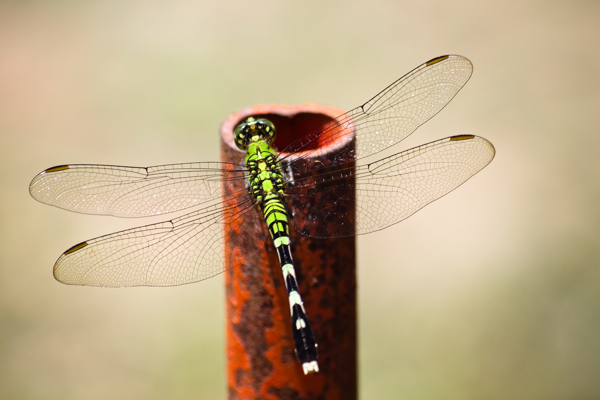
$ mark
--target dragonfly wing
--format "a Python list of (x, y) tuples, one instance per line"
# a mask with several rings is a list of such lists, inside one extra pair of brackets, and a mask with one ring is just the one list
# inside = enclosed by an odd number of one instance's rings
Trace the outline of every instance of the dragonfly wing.
[(372, 163), (352, 168), (335, 170), (335, 174), (318, 172), (312, 176), (297, 180), (289, 184), (289, 201), (293, 209), (309, 210), (300, 218), (292, 218), (292, 224), (301, 234), (317, 237), (337, 237), (368, 233), (386, 228), (403, 220), (428, 204), (445, 195), (459, 186), (491, 162), (495, 153), (493, 145), (485, 139), (470, 135), (462, 135), (442, 139), (405, 151)]
[(30, 184), (30, 193), (38, 201), (71, 211), (88, 214), (110, 215), (120, 217), (142, 217), (162, 214), (177, 211), (201, 204), (214, 199), (220, 199), (222, 181), (244, 180), (244, 167), (239, 165), (215, 162), (164, 165), (144, 168), (102, 165), (66, 165), (50, 168), (37, 175)]
[(448, 55), (435, 58), (417, 67), (396, 81), (363, 105), (337, 117), (335, 121), (328, 123), (298, 139), (284, 149), (280, 158), (291, 165), (292, 172), (300, 175), (316, 169), (310, 159), (320, 159), (325, 153), (345, 147), (355, 133), (356, 137), (355, 147), (344, 150), (329, 164), (318, 166), (327, 167), (343, 164), (366, 157), (383, 150), (406, 138), (420, 126), (443, 109), (466, 83), (472, 74), (472, 64), (467, 58), (457, 55)]
[(228, 242), (235, 246), (235, 242), (242, 239), (247, 231), (256, 225), (253, 199), (249, 194), (236, 200), (208, 207), (168, 221), (130, 229), (92, 239), (74, 246), (61, 255), (54, 267), (54, 275), (57, 280), (66, 284), (111, 287), (148, 286), (169, 286), (185, 284), (199, 281), (220, 273), (229, 267), (234, 267), (240, 260), (231, 258), (228, 264), (223, 263), (224, 243)]

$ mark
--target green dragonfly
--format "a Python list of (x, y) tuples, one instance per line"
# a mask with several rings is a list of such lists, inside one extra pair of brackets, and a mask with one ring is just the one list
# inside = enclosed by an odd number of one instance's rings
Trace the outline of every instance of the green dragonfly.
[[(426, 205), (455, 189), (491, 162), (495, 153), (493, 145), (481, 137), (466, 135), (448, 137), (371, 162), (353, 165), (357, 161), (381, 151), (404, 139), (448, 104), (471, 76), (472, 64), (467, 58), (456, 55), (445, 55), (427, 61), (400, 78), (367, 102), (294, 141), (279, 153), (271, 145), (277, 129), (271, 121), (258, 117), (245, 119), (235, 130), (235, 144), (246, 153), (245, 164), (206, 162), (164, 165), (143, 168), (105, 165), (63, 165), (50, 168), (37, 175), (30, 184), (30, 193), (38, 201), (74, 212), (121, 217), (143, 217), (160, 215), (195, 207), (195, 211), (171, 220), (117, 232), (80, 243), (66, 250), (54, 264), (54, 277), (64, 284), (113, 287), (182, 285), (209, 278), (240, 264), (231, 256), (226, 264), (224, 250), (226, 243), (233, 247), (252, 226), (247, 214), (259, 212), (265, 220), (278, 253), (289, 299), (295, 348), (305, 374), (318, 372), (317, 346), (298, 291), (289, 235), (289, 223), (304, 235), (320, 238), (349, 236), (381, 230), (408, 217)], [(295, 206), (310, 205), (310, 219), (292, 218)], [(352, 188), (356, 195), (349, 198), (331, 198), (340, 187)], [(353, 208), (352, 223), (335, 223), (349, 216), (338, 214)], [(339, 146), (334, 158), (324, 157), (331, 147)], [(224, 186), (237, 184), (238, 190), (223, 192)], [(326, 150), (315, 143), (331, 145)], [(343, 146), (354, 138), (354, 146)], [(328, 196), (330, 201), (319, 201)]]

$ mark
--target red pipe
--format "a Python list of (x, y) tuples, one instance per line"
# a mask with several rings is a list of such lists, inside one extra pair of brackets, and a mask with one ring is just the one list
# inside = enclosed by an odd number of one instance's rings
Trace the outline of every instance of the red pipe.
[[(227, 378), (229, 399), (328, 399), (353, 400), (357, 397), (356, 320), (356, 279), (355, 264), (356, 250), (354, 237), (319, 239), (304, 236), (290, 228), (292, 249), (300, 291), (319, 349), (319, 373), (305, 376), (294, 352), (288, 300), (276, 253), (259, 210), (255, 209), (246, 214), (252, 223), (244, 224), (245, 236), (234, 243), (228, 241), (225, 246), (226, 263), (235, 257), (239, 265), (226, 271), (226, 315)], [(221, 128), (223, 162), (243, 164), (244, 154), (233, 144), (233, 131), (237, 124), (249, 116), (264, 116), (276, 125), (277, 137), (274, 146), (280, 150), (303, 134), (332, 120), (344, 112), (334, 108), (311, 104), (303, 104), (296, 106), (260, 105), (234, 113), (225, 120)], [(224, 182), (223, 189), (224, 196), (243, 189), (246, 183), (240, 180), (233, 182)], [(301, 218), (311, 212), (298, 201), (290, 201), (290, 207), (294, 212), (294, 218)], [(339, 192), (346, 197), (355, 195), (353, 185), (348, 185)], [(319, 157), (333, 159), (339, 150), (330, 150)], [(351, 223), (354, 219), (354, 210), (347, 210), (348, 220), (339, 223)], [(344, 146), (355, 146), (353, 139)]]

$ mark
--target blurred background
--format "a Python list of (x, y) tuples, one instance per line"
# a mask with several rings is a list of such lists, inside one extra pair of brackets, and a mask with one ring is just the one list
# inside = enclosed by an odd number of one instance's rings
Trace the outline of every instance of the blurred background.
[(349, 109), (360, 105), (412, 68), (434, 57), (452, 52), (470, 58), (475, 68), (472, 79), (446, 109), (393, 150), (398, 151), (450, 135), (475, 134), (489, 139), (497, 149), (495, 161), (463, 186), (395, 227), (359, 238), (359, 384), (361, 399), (600, 399), (600, 51), (600, 2), (498, 1), (477, 2), (409, 1), (256, 2), (171, 0), (0, 1), (0, 247), (0, 399), (225, 399), (224, 296), (221, 276), (197, 284), (171, 288), (107, 289), (63, 286), (52, 278), (52, 264), (65, 249), (88, 238), (151, 222), (74, 214), (38, 203), (29, 196), (28, 183), (41, 170), (68, 162), (143, 166), (219, 159), (219, 125), (232, 111), (260, 103), (319, 103)]

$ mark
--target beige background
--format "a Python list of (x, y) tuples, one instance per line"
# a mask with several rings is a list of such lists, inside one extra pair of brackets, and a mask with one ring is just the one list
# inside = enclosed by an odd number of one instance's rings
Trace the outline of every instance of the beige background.
[(188, 286), (169, 288), (104, 289), (63, 286), (52, 279), (52, 263), (67, 247), (86, 239), (147, 222), (73, 214), (37, 203), (28, 195), (28, 182), (43, 169), (64, 163), (96, 163), (146, 166), (166, 163), (218, 160), (219, 124), (234, 110), (259, 103), (315, 102), (349, 109), (359, 105), (418, 64), (441, 54), (454, 53), (469, 57), (476, 68), (472, 79), (446, 109), (394, 150), (401, 150), (452, 134), (477, 134), (489, 139), (497, 148), (496, 160), (464, 186), (395, 227), (359, 238), (360, 390), (362, 399), (600, 399), (600, 23), (600, 3), (593, 1), (392, 2), (174, 1), (0, 1), (0, 217), (0, 399), (221, 399), (225, 398), (223, 277)]

